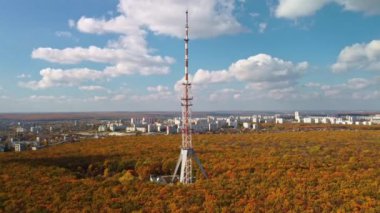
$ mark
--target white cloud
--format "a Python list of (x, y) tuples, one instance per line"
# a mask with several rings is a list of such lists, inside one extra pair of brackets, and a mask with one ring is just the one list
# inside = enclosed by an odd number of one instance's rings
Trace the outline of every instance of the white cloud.
[(166, 86), (159, 85), (155, 87), (147, 87), (147, 91), (157, 94), (159, 96), (164, 97), (168, 97), (172, 95), (172, 91)]
[(343, 72), (352, 70), (356, 70), (360, 71), (361, 70), (380, 71), (380, 40), (374, 40), (367, 44), (363, 43), (359, 44), (359, 43), (351, 45), (346, 47), (341, 51), (339, 55), (336, 63), (332, 65), (332, 70), (337, 73), (339, 72)]
[(330, 3), (334, 3), (338, 4), (348, 11), (362, 12), (368, 15), (380, 14), (380, 1), (376, 0), (317, 0), (309, 1), (305, 2), (304, 0), (279, 0), (279, 4), (275, 9), (275, 16), (279, 18), (295, 19), (300, 17), (304, 17), (313, 15), (319, 10)]
[(229, 71), (225, 70), (215, 71), (211, 71), (200, 69), (194, 74), (192, 81), (195, 84), (217, 83), (223, 82), (227, 82), (233, 80), (233, 76)]
[(127, 97), (127, 96), (123, 94), (119, 94), (114, 96), (111, 98), (111, 100), (116, 101), (122, 101), (126, 99)]
[(156, 85), (158, 86), (151, 86), (147, 87), (147, 91), (150, 92), (149, 94), (145, 95), (132, 95), (131, 98), (133, 101), (138, 102), (156, 100), (160, 100), (165, 99), (174, 98), (172, 91), (166, 86), (160, 85)]
[(119, 9), (124, 16), (136, 22), (141, 26), (144, 26), (156, 34), (168, 35), (183, 38), (184, 34), (183, 26), (183, 21), (177, 21), (180, 20), (184, 20), (184, 13), (187, 8), (189, 11), (190, 34), (192, 38), (201, 38), (212, 37), (227, 34), (233, 34), (243, 31), (243, 28), (233, 15), (235, 7), (235, 0), (195, 0), (190, 3), (186, 0), (147, 1), (121, 0), (120, 2)]
[(264, 33), (267, 28), (267, 23), (263, 22), (259, 24), (259, 33)]
[[(237, 89), (231, 88), (223, 90), (212, 88), (207, 89), (209, 90), (202, 90), (202, 93), (198, 94), (197, 99), (200, 99), (202, 95), (207, 94), (208, 91), (212, 91), (207, 96), (209, 101), (222, 101), (227, 104), (234, 100), (239, 99), (239, 102), (244, 102), (248, 100), (261, 100), (260, 102), (265, 102), (273, 100), (280, 101), (287, 101), (285, 102), (293, 101), (297, 102), (306, 100), (311, 101), (322, 100), (327, 102), (339, 100), (341, 101), (364, 100), (374, 100), (380, 96), (380, 92), (376, 86), (380, 83), (380, 77), (370, 79), (360, 78), (356, 78), (348, 79), (346, 82), (338, 84), (324, 84), (313, 82), (300, 85), (298, 83), (289, 81), (267, 82), (262, 82), (256, 83), (254, 82), (248, 83), (244, 89)], [(304, 90), (306, 86), (308, 89)], [(234, 86), (232, 84), (228, 86)]]
[[(243, 102), (249, 100), (292, 100), (296, 101), (305, 100), (349, 100), (358, 99), (360, 93), (362, 96), (362, 100), (371, 100), (379, 95), (376, 89), (376, 85), (380, 84), (380, 78), (364, 79), (366, 78), (356, 78), (348, 79), (345, 83), (331, 85), (312, 82), (301, 84), (297, 83), (309, 67), (309, 63), (305, 62), (295, 63), (264, 54), (258, 54), (232, 63), (227, 69), (223, 70), (212, 71), (200, 69), (194, 75), (194, 79), (190, 75), (190, 80), (196, 88), (197, 94), (197, 100), (207, 98), (208, 101), (220, 101), (228, 103), (227, 101), (238, 99)], [(220, 84), (229, 85), (229, 89), (222, 90), (214, 84)], [(176, 83), (175, 90), (180, 91), (183, 79)], [(236, 89), (242, 86), (240, 83), (245, 83), (244, 89)]]
[(227, 70), (211, 71), (204, 70), (200, 69), (194, 74), (193, 83), (195, 84), (199, 84), (222, 83), (231, 81), (236, 80), (244, 82), (257, 83), (279, 82), (288, 81), (293, 81), (299, 78), (308, 67), (308, 62), (303, 62), (296, 64), (292, 62), (283, 60), (266, 54), (257, 54), (259, 55), (252, 56), (246, 59), (242, 59), (230, 65), (230, 66)]
[(61, 103), (66, 102), (70, 100), (71, 99), (65, 96), (54, 96), (36, 95), (32, 95), (27, 98), (31, 101), (38, 102), (42, 102), (40, 101), (47, 102), (57, 102)]
[(296, 98), (297, 96), (297, 92), (294, 87), (286, 87), (288, 88), (283, 88), (273, 89), (268, 92), (268, 96), (269, 98), (278, 100), (283, 99), (287, 99)]
[[(44, 59), (51, 62), (65, 64), (77, 64), (86, 61), (101, 63), (112, 64), (101, 71), (84, 68), (70, 69), (68, 70), (47, 68), (40, 71), (42, 78), (40, 81), (33, 81), (21, 83), (21, 84), (28, 88), (44, 89), (46, 88), (60, 86), (70, 86), (77, 85), (82, 82), (98, 80), (105, 78), (114, 78), (123, 75), (139, 74), (144, 75), (165, 74), (169, 73), (170, 69), (169, 67), (175, 60), (169, 57), (153, 56), (149, 54), (146, 46), (137, 47), (137, 43), (132, 46), (124, 47), (133, 42), (129, 37), (121, 37), (120, 40), (109, 44), (111, 46), (106, 48), (101, 48), (93, 46), (86, 48), (79, 47), (62, 49), (62, 50), (50, 48), (38, 48), (32, 52), (32, 58)], [(113, 48), (113, 46), (119, 46), (119, 48)], [(144, 41), (142, 45), (146, 45)]]
[(328, 0), (317, 0), (309, 1), (305, 2), (304, 0), (279, 0), (279, 4), (275, 10), (275, 16), (279, 18), (285, 18), (294, 19), (300, 17), (309, 16), (313, 15), (316, 11), (320, 9), (330, 1)]
[(361, 1), (355, 0), (336, 0), (337, 2), (343, 6), (345, 10), (352, 11), (363, 12), (366, 14), (371, 15), (380, 14), (380, 1), (376, 0), (359, 0)]
[(76, 25), (77, 25), (78, 30), (85, 33), (100, 34), (111, 33), (115, 33), (127, 35), (130, 34), (141, 34), (139, 35), (145, 34), (145, 31), (141, 29), (137, 22), (122, 15), (116, 17), (109, 20), (102, 18), (99, 19), (95, 18), (82, 17), (78, 20)]
[(240, 81), (257, 82), (264, 82), (266, 81), (271, 82), (275, 82), (287, 80), (291, 80), (299, 78), (308, 67), (308, 62), (303, 62), (296, 64), (292, 62), (273, 57), (269, 55), (265, 54), (257, 54), (259, 55), (252, 56), (246, 59), (239, 60), (231, 65), (228, 70), (236, 79)]
[(108, 100), (108, 97), (106, 96), (94, 96), (92, 100), (95, 101), (103, 101)]
[(363, 89), (368, 87), (373, 84), (375, 84), (375, 82), (374, 81), (362, 78), (354, 78), (349, 80), (348, 80), (346, 85), (347, 85), (348, 88), (355, 89)]
[(167, 57), (155, 56), (149, 55), (145, 41), (138, 41), (138, 39), (131, 39), (131, 37), (121, 37), (118, 41), (110, 42), (108, 47), (104, 48), (100, 48), (95, 46), (91, 46), (87, 48), (80, 47), (60, 49), (46, 48), (37, 48), (31, 53), (32, 58), (45, 60), (53, 63), (70, 64), (77, 64), (86, 61), (101, 63), (115, 64), (116, 66), (120, 64), (128, 64), (138, 70), (139, 65), (146, 65), (151, 67), (168, 65), (173, 63), (174, 59)]
[(157, 86), (151, 86), (147, 87), (147, 91), (152, 92), (166, 92), (170, 89), (166, 86), (159, 85)]
[(52, 87), (63, 86), (74, 86), (78, 85), (83, 82), (90, 81), (99, 80), (105, 77), (104, 72), (89, 69), (85, 68), (81, 69), (71, 69), (67, 70), (47, 68), (40, 71), (40, 75), (42, 76), (42, 79), (38, 81), (19, 82), (19, 86), (32, 89), (44, 89)]
[(246, 85), (246, 89), (251, 89), (259, 91), (268, 90), (279, 88), (286, 88), (291, 86), (295, 84), (296, 83), (292, 80), (287, 80), (283, 81), (273, 82), (268, 81), (256, 82), (249, 83)]
[(209, 100), (212, 101), (220, 101), (232, 99), (239, 99), (241, 95), (241, 91), (239, 90), (234, 89), (230, 88), (224, 88), (226, 89), (218, 90), (216, 91), (211, 93), (209, 96)]
[[(148, 1), (120, 0), (119, 9), (120, 15), (108, 20), (103, 18), (99, 19), (85, 17), (81, 17), (77, 23), (78, 29), (83, 32), (101, 34), (108, 33), (131, 34), (143, 34), (145, 28), (157, 34), (183, 38), (184, 34), (184, 12), (189, 9), (189, 21), (191, 25), (190, 32), (192, 38), (202, 38), (213, 37), (228, 34), (235, 34), (245, 30), (233, 15), (235, 4), (235, 0), (195, 0), (190, 4), (185, 0)], [(177, 20), (183, 20), (182, 22)]]
[[(307, 87), (315, 89), (319, 89), (325, 97), (332, 98), (340, 98), (338, 99), (346, 98), (350, 98), (359, 99), (359, 94), (363, 95), (362, 96), (363, 100), (372, 99), (368, 97), (373, 97), (375, 93), (372, 92), (378, 90), (374, 90), (376, 85), (378, 85), (380, 81), (380, 77), (376, 77), (371, 79), (359, 78), (355, 78), (349, 79), (345, 82), (340, 84), (336, 84), (330, 85), (311, 82), (306, 84)], [(367, 94), (373, 94), (371, 95), (365, 95)]]
[(79, 89), (85, 91), (100, 91), (105, 90), (107, 89), (102, 86), (94, 85), (90, 85), (88, 86), (80, 86)]
[(369, 91), (362, 92), (364, 91), (359, 92), (355, 92), (352, 94), (352, 98), (358, 100), (378, 100), (380, 97), (380, 90), (374, 90), (376, 91), (371, 91), (367, 92)]
[[(210, 93), (209, 100), (224, 100), (228, 97), (237, 99), (242, 97), (253, 90), (259, 92), (259, 94), (255, 94), (255, 97), (265, 98), (280, 99), (286, 97), (292, 97), (295, 95), (290, 95), (297, 85), (297, 81), (309, 67), (308, 62), (295, 63), (287, 61), (265, 54), (260, 54), (239, 60), (231, 64), (228, 69), (222, 70), (212, 71), (200, 69), (193, 76), (189, 76), (195, 91), (201, 95), (203, 94), (208, 87), (212, 87), (212, 84), (221, 84), (241, 82), (245, 83), (245, 89), (233, 91), (231, 90), (219, 90)], [(174, 87), (176, 91), (182, 91), (182, 80), (177, 81)]]
[[(83, 82), (98, 80), (104, 78), (112, 78), (124, 75), (136, 74), (145, 75), (166, 74), (170, 73), (170, 65), (174, 63), (174, 59), (170, 57), (154, 55), (148, 45), (146, 38), (148, 31), (159, 34), (177, 37), (183, 37), (184, 29), (184, 11), (189, 8), (191, 27), (191, 38), (202, 38), (242, 32), (243, 28), (233, 15), (235, 0), (197, 0), (191, 4), (187, 4), (186, 0), (148, 1), (121, 0), (118, 7), (119, 15), (108, 19), (82, 17), (75, 23), (72, 19), (68, 21), (69, 27), (76, 27), (80, 32), (98, 34), (112, 33), (121, 34), (117, 41), (109, 41), (106, 47), (102, 48), (94, 46), (57, 49), (49, 47), (43, 47), (32, 50), (32, 58), (45, 60), (53, 63), (66, 64), (79, 64), (87, 61), (108, 65), (102, 70), (91, 70), (93, 77), (81, 74), (89, 71), (87, 68), (76, 68), (67, 70), (47, 68), (40, 71), (42, 79), (38, 81), (20, 82), (20, 85), (29, 88), (41, 89), (58, 86), (70, 86), (77, 85)], [(68, 36), (68, 32), (58, 32), (57, 36)]]

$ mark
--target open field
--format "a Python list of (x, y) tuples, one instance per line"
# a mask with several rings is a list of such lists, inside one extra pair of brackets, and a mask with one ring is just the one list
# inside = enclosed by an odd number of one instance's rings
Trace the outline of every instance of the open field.
[[(194, 135), (194, 147), (210, 177), (208, 180), (200, 179), (191, 186), (175, 185), (160, 185), (149, 182), (149, 174), (172, 174), (179, 153), (180, 135), (164, 136), (142, 136), (114, 137), (71, 144), (66, 144), (37, 151), (28, 151), (20, 153), (0, 153), (0, 212), (91, 212), (104, 211), (127, 212), (135, 211), (150, 212), (172, 211), (179, 212), (253, 212), (303, 211), (316, 212), (347, 211), (380, 212), (380, 131), (370, 130), (349, 130), (345, 131), (321, 131), (235, 134), (218, 134)], [(195, 171), (197, 177), (201, 177), (199, 172)]]

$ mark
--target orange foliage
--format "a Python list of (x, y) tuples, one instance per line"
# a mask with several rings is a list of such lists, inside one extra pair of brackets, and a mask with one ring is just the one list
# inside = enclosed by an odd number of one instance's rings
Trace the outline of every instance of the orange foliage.
[(209, 175), (209, 180), (202, 179), (199, 170), (194, 170), (198, 181), (189, 187), (180, 184), (168, 185), (160, 185), (149, 182), (149, 174), (172, 174), (179, 152), (180, 136), (140, 136), (114, 137), (52, 147), (42, 150), (0, 154), (0, 212), (136, 212), (262, 212), (266, 211), (281, 212), (285, 211), (302, 212), (380, 212), (380, 130), (347, 130), (345, 131), (319, 131), (235, 134), (194, 135), (194, 147)]

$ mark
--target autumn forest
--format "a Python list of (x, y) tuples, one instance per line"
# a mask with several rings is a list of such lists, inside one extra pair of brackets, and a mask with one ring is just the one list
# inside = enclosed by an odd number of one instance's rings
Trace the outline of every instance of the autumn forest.
[(195, 166), (196, 183), (189, 186), (178, 184), (157, 184), (149, 181), (150, 175), (172, 174), (179, 153), (180, 135), (110, 137), (98, 140), (94, 139), (71, 144), (65, 144), (36, 151), (28, 151), (20, 153), (0, 153), (0, 212), (229, 212), (380, 212), (380, 130), (329, 130), (325, 131), (297, 131), (256, 133), (206, 134), (193, 136), (194, 146), (210, 178), (204, 180)]

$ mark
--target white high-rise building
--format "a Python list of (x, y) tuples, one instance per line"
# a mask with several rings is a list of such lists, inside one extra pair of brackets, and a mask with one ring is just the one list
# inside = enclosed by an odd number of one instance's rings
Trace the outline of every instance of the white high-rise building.
[(298, 122), (302, 121), (301, 120), (298, 110), (297, 112), (296, 110), (295, 115), (295, 120)]

